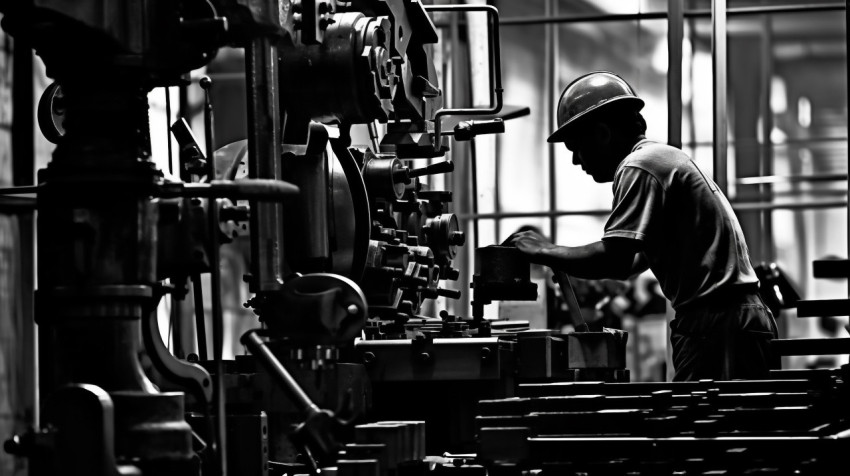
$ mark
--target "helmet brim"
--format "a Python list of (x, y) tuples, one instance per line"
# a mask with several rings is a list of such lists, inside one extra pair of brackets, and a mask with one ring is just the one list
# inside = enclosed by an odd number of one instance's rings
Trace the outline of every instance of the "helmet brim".
[(568, 136), (570, 131), (576, 123), (593, 111), (599, 110), (613, 104), (617, 104), (622, 106), (628, 103), (632, 104), (635, 112), (639, 111), (643, 108), (645, 104), (643, 100), (636, 96), (623, 96), (613, 98), (603, 103), (588, 109), (572, 117), (547, 138), (547, 142), (554, 143), (565, 142)]

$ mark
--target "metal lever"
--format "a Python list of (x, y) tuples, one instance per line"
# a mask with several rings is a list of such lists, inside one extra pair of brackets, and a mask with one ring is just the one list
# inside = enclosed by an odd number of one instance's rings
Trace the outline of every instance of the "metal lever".
[(309, 397), (257, 334), (257, 329), (246, 332), (240, 340), (282, 386), (287, 395), (297, 408), (307, 415), (305, 421), (298, 426), (291, 437), (294, 443), (304, 451), (306, 456), (315, 463), (324, 464), (332, 462), (336, 456), (339, 445), (335, 437), (335, 430), (341, 423), (330, 410), (321, 410)]
[(410, 183), (410, 179), (426, 175), (432, 175), (444, 173), (448, 173), (454, 171), (454, 166), (453, 161), (448, 160), (441, 162), (435, 163), (425, 167), (416, 169), (410, 169), (406, 167), (400, 168), (393, 171), (393, 183)]
[(321, 411), (319, 407), (315, 404), (286, 369), (280, 362), (257, 334), (257, 330), (250, 330), (242, 336), (241, 341), (253, 355), (257, 356), (258, 359), (274, 377), (278, 380), (286, 394), (299, 410), (310, 416)]
[(284, 181), (268, 179), (242, 179), (237, 181), (223, 180), (213, 180), (208, 183), (167, 183), (160, 186), (159, 196), (166, 198), (179, 197), (221, 198), (278, 201), (288, 197), (298, 195), (300, 189), (295, 185)]
[(473, 120), (469, 121), (463, 121), (454, 127), (454, 137), (456, 141), (465, 141), (473, 139), (476, 135), (502, 133), (505, 131), (504, 120), (501, 118), (494, 118), (496, 119), (477, 121)]
[(560, 287), (568, 306), (568, 309), (570, 317), (576, 332), (589, 332), (590, 329), (583, 317), (569, 277), (567, 274), (560, 271), (553, 270), (554, 275)]
[(422, 294), (424, 297), (434, 299), (440, 296), (455, 300), (460, 298), (462, 295), (461, 291), (457, 290), (450, 289), (444, 288), (438, 288), (436, 289), (423, 289)]
[(442, 131), (442, 117), (450, 115), (485, 115), (496, 114), (501, 111), (503, 104), (502, 95), (503, 91), (501, 79), (500, 55), (499, 10), (490, 5), (426, 5), (425, 10), (429, 12), (486, 12), (490, 23), (488, 39), (490, 50), (489, 73), (492, 87), (490, 108), (483, 109), (470, 108), (448, 109), (441, 109), (434, 114), (434, 149), (440, 151)]
[(453, 161), (449, 160), (441, 162), (435, 163), (425, 167), (417, 169), (409, 169), (408, 176), (411, 178), (427, 175), (432, 175), (444, 173), (448, 173), (454, 171), (454, 166)]
[(200, 175), (205, 171), (206, 158), (186, 120), (181, 118), (172, 124), (170, 130), (180, 146), (179, 155), (182, 168), (192, 173)]

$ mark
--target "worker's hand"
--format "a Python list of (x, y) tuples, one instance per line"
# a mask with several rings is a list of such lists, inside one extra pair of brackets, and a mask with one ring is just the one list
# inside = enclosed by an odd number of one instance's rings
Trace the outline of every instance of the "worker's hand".
[(504, 246), (514, 246), (526, 255), (531, 262), (543, 264), (543, 258), (546, 251), (557, 247), (541, 235), (533, 231), (522, 231), (512, 235), (501, 244)]

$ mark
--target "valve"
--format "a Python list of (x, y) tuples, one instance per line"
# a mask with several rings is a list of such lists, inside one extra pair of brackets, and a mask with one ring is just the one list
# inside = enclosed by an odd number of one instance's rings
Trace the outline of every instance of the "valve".
[(478, 135), (485, 134), (491, 134), (502, 133), (505, 131), (504, 122), (502, 118), (495, 118), (497, 119), (476, 121), (472, 120), (459, 122), (454, 128), (454, 137), (456, 141), (466, 141), (471, 139)]

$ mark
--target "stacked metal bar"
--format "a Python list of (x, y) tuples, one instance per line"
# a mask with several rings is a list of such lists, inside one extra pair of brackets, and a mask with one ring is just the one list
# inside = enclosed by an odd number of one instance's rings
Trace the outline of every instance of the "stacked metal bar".
[(481, 401), (476, 419), (480, 458), (496, 474), (518, 474), (524, 471), (542, 470), (544, 474), (628, 475), (635, 474), (833, 474), (845, 464), (838, 459), (850, 448), (847, 396), (850, 366), (827, 373), (820, 372), (807, 379), (750, 381), (714, 381), (659, 383), (608, 383), (580, 382), (521, 385), (517, 398)]

